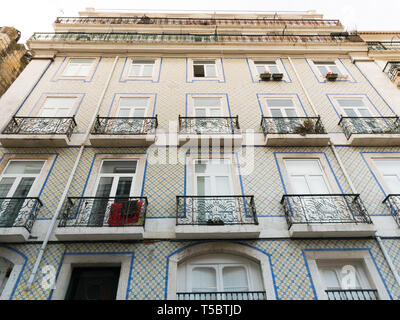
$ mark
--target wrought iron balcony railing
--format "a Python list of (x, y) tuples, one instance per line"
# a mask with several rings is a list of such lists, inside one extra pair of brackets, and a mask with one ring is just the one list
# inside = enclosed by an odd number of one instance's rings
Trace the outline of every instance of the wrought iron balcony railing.
[(156, 128), (158, 127), (158, 121), (157, 116), (153, 117), (103, 117), (97, 116), (96, 120), (91, 132), (92, 134), (101, 135), (144, 135), (154, 133)]
[(146, 197), (69, 197), (63, 207), (60, 220), (59, 227), (105, 227), (144, 226), (148, 202)]
[(371, 42), (367, 42), (367, 43), (369, 50), (380, 50), (378, 51), (385, 50), (400, 50), (400, 41), (373, 41)]
[(66, 135), (69, 140), (76, 125), (74, 117), (21, 117), (13, 116), (12, 118), (5, 128), (2, 133), (5, 134), (37, 135)]
[(400, 226), (400, 194), (389, 194), (383, 201), (383, 203), (387, 205), (397, 224)]
[(290, 229), (293, 224), (319, 224), (350, 223), (360, 223), (373, 224), (358, 194), (300, 194), (294, 195), (283, 195), (281, 202), (289, 228)]
[(393, 80), (398, 76), (400, 76), (400, 61), (390, 61), (389, 63), (388, 61), (383, 70), (384, 73), (386, 73), (391, 81), (395, 81)]
[(177, 196), (177, 225), (233, 225), (258, 224), (258, 222), (254, 200), (254, 196)]
[(326, 134), (326, 132), (321, 121), (320, 117), (262, 117), (261, 125), (264, 135), (273, 134), (298, 134), (302, 135), (311, 134)]
[(245, 292), (183, 292), (177, 293), (177, 300), (266, 300), (266, 293), (263, 291), (247, 291)]
[(144, 42), (148, 43), (171, 42), (179, 43), (183, 42), (214, 43), (235, 43), (239, 42), (252, 43), (279, 42), (312, 43), (332, 43), (355, 42), (364, 42), (357, 36), (340, 33), (336, 34), (318, 35), (278, 34), (219, 34), (215, 33), (209, 34), (194, 34), (162, 33), (106, 33), (70, 32), (57, 32), (55, 33), (34, 33), (28, 41), (46, 41), (79, 42), (110, 42), (119, 43)]
[(352, 134), (400, 134), (400, 117), (344, 117), (342, 116), (338, 124), (343, 128), (346, 138), (349, 139)]
[(38, 212), (43, 205), (39, 198), (33, 197), (16, 197), (12, 198), (0, 198), (0, 228), (24, 227), (30, 232), (35, 221)]
[(343, 290), (337, 289), (339, 290), (325, 290), (329, 300), (378, 300), (378, 295), (377, 290), (373, 289), (351, 289)]
[(201, 18), (190, 18), (178, 17), (174, 18), (158, 17), (141, 17), (133, 16), (131, 17), (57, 17), (55, 21), (56, 24), (119, 24), (123, 25), (130, 24), (145, 24), (168, 25), (213, 25), (222, 26), (226, 25), (245, 26), (259, 26), (263, 27), (268, 26), (301, 26), (324, 27), (338, 27), (342, 26), (339, 20), (325, 19), (277, 19), (269, 18), (247, 19), (217, 18), (213, 19)]
[(239, 121), (238, 116), (234, 117), (181, 117), (179, 114), (179, 133), (182, 134), (235, 134), (240, 133)]

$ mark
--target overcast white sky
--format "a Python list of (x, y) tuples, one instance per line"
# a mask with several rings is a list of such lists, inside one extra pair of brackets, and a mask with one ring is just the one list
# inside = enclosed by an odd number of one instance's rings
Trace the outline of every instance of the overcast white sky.
[(22, 32), (21, 41), (25, 41), (34, 32), (53, 32), (51, 25), (57, 16), (77, 16), (79, 11), (83, 11), (87, 7), (93, 7), (97, 9), (148, 9), (189, 10), (239, 10), (262, 11), (298, 11), (315, 10), (319, 13), (323, 13), (325, 18), (340, 19), (348, 30), (400, 30), (400, 21), (399, 17), (400, 7), (400, 0), (377, 0), (373, 1), (363, 0), (279, 0), (275, 1), (261, 0), (244, 0), (240, 1), (224, 0), (203, 0), (199, 1), (187, 0), (147, 0), (143, 1), (109, 0), (14, 0), (3, 1), (1, 2), (0, 17), (0, 26), (14, 26)]

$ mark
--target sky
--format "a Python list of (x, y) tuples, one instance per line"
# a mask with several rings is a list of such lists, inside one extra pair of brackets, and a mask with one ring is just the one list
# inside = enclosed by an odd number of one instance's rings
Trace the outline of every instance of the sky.
[(57, 16), (78, 16), (78, 11), (83, 11), (88, 7), (93, 7), (97, 9), (102, 9), (157, 10), (211, 10), (270, 11), (300, 11), (315, 10), (323, 14), (325, 19), (340, 19), (348, 31), (360, 30), (400, 30), (400, 20), (398, 16), (400, 11), (400, 0), (377, 0), (373, 1), (361, 0), (281, 0), (277, 1), (263, 0), (247, 0), (243, 1), (223, 0), (203, 0), (199, 1), (187, 0), (147, 0), (143, 3), (139, 1), (113, 0), (33, 0), (22, 0), (16, 1), (2, 1), (0, 8), (0, 26), (13, 26), (22, 32), (21, 42), (25, 42), (34, 32), (53, 32), (52, 24)]

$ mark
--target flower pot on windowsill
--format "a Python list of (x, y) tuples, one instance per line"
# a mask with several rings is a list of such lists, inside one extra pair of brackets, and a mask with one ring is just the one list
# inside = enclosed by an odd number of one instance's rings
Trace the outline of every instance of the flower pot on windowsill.
[(272, 75), (272, 79), (275, 81), (281, 81), (283, 78), (283, 73), (273, 73)]
[(260, 76), (261, 81), (269, 81), (271, 78), (271, 74), (267, 72), (263, 73), (261, 73)]
[(330, 72), (326, 74), (326, 79), (329, 81), (336, 81), (338, 77), (338, 75), (339, 74)]

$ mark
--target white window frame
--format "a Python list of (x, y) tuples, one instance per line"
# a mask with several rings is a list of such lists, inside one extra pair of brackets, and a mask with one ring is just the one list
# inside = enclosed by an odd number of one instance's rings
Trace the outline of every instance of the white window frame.
[[(326, 75), (322, 74), (320, 71), (316, 62), (330, 62), (334, 63), (337, 68), (339, 69), (340, 73), (339, 75), (338, 73), (338, 80), (346, 80), (349, 78), (349, 74), (347, 71), (340, 62), (339, 59), (325, 58), (315, 57), (317, 58), (311, 58), (307, 59), (309, 64), (317, 77), (318, 77), (319, 81), (323, 82), (326, 81)], [(329, 68), (328, 67), (330, 65), (326, 65), (329, 71), (334, 72)]]
[(200, 94), (192, 94), (189, 96), (188, 103), (188, 116), (196, 117), (195, 116), (195, 99), (198, 98), (215, 98), (220, 100), (220, 111), (221, 109), (220, 116), (223, 117), (229, 117), (227, 98), (225, 95), (221, 95), (207, 94), (208, 95)]
[[(248, 60), (250, 68), (251, 73), (254, 80), (259, 82), (260, 81), (260, 75), (258, 71), (256, 66), (256, 62), (265, 61), (270, 62), (274, 62), (274, 64), (278, 70), (278, 73), (282, 73), (283, 75), (283, 81), (288, 81), (288, 76), (285, 70), (283, 63), (280, 59), (274, 58), (267, 58), (269, 57), (264, 58), (260, 58), (256, 57), (258, 58), (248, 58)], [(268, 67), (268, 71), (272, 74), (272, 72), (271, 72)], [(267, 66), (268, 66), (268, 64), (264, 64)], [(269, 65), (273, 65), (271, 64), (269, 64)]]
[(118, 113), (120, 109), (120, 100), (124, 98), (136, 98), (147, 99), (147, 104), (145, 113), (144, 117), (151, 117), (152, 115), (154, 103), (154, 99), (155, 99), (154, 95), (131, 94), (116, 94), (113, 104), (111, 108), (110, 117), (118, 117)]
[(371, 287), (372, 288), (378, 290), (378, 298), (381, 300), (390, 300), (389, 296), (375, 264), (368, 250), (350, 250), (324, 251), (306, 251), (305, 255), (318, 300), (327, 300), (328, 298), (325, 292), (325, 284), (318, 267), (318, 261), (330, 261), (334, 264), (338, 262), (357, 261), (363, 268), (366, 277)]
[[(222, 65), (221, 58), (200, 57), (198, 58), (194, 58), (188, 59), (187, 67), (188, 79), (189, 82), (198, 81), (213, 81), (217, 80), (219, 82), (224, 82), (224, 78), (222, 70)], [(194, 74), (194, 66), (196, 61), (213, 61), (216, 63), (212, 64), (215, 68), (216, 75), (214, 76), (207, 76), (207, 74), (206, 67), (204, 67), (205, 76), (203, 77), (195, 77)], [(204, 64), (204, 66), (208, 65), (210, 64)]]
[[(161, 59), (160, 57), (148, 56), (136, 56), (134, 57), (127, 57), (125, 67), (121, 75), (121, 81), (138, 80), (147, 81), (151, 81), (155, 82), (159, 80), (157, 78), (161, 70)], [(134, 61), (147, 61), (149, 60), (153, 60), (154, 62), (151, 76), (137, 75), (131, 75), (131, 71), (133, 64)], [(141, 71), (143, 71), (144, 65), (145, 64), (141, 64)]]
[[(88, 56), (88, 57), (83, 56), (83, 57), (72, 56), (66, 58), (62, 67), (56, 79), (56, 80), (60, 79), (61, 80), (63, 79), (68, 80), (68, 79), (72, 80), (76, 79), (77, 80), (82, 80), (89, 81), (92, 77), (95, 71), (100, 59), (99, 57)], [(71, 60), (75, 60), (73, 59), (93, 59), (92, 64), (89, 71), (87, 75), (65, 75), (66, 72), (71, 62)]]
[(346, 95), (341, 96), (337, 95), (336, 94), (333, 98), (335, 105), (338, 109), (339, 113), (340, 114), (344, 117), (348, 117), (343, 108), (347, 108), (341, 106), (338, 100), (356, 100), (358, 99), (363, 101), (365, 107), (370, 113), (372, 117), (377, 116), (376, 111), (372, 106), (371, 103), (365, 96), (361, 95), (350, 96)]
[[(268, 117), (272, 117), (272, 115), (270, 111), (267, 100), (290, 100), (293, 102), (293, 106), (296, 112), (298, 118), (299, 117), (306, 117), (306, 116), (303, 109), (300, 104), (299, 99), (298, 101), (297, 97), (291, 95), (287, 96), (263, 95), (262, 97), (262, 101)], [(285, 107), (280, 107), (283, 108)]]
[(289, 194), (295, 194), (291, 186), (289, 174), (286, 168), (285, 160), (318, 160), (324, 176), (327, 185), (329, 190), (330, 190), (330, 194), (339, 194), (341, 193), (334, 176), (330, 169), (329, 170), (329, 165), (323, 155), (318, 154), (312, 155), (296, 153), (290, 154), (291, 153), (278, 154), (277, 157), (278, 162), (283, 178), (286, 188)]
[[(143, 117), (147, 117), (149, 110), (150, 103), (151, 97), (145, 96), (142, 97), (138, 96), (119, 96), (117, 100), (117, 104), (116, 117), (119, 117), (119, 113), (121, 109), (121, 99), (147, 99), (147, 105), (144, 107), (132, 107), (131, 110), (131, 114), (133, 110), (137, 108), (144, 108), (145, 110)], [(133, 118), (133, 115), (128, 116)]]
[(35, 108), (35, 109), (32, 113), (32, 117), (39, 117), (41, 112), (42, 108), (45, 104), (45, 102), (48, 98), (52, 98), (56, 99), (58, 98), (63, 99), (67, 98), (68, 99), (75, 99), (75, 102), (71, 108), (71, 109), (68, 116), (65, 117), (72, 117), (75, 113), (78, 107), (78, 106), (82, 100), (83, 96), (82, 94), (78, 95), (74, 94), (45, 94), (40, 100), (38, 104), (40, 108)]
[(0, 257), (8, 261), (13, 264), (11, 273), (3, 289), (0, 293), (0, 300), (8, 300), (11, 296), (14, 287), (19, 279), (19, 276), (21, 272), (25, 262), (23, 258), (17, 253), (6, 248), (0, 247)]
[[(46, 96), (42, 103), (41, 107), (38, 111), (38, 116), (41, 117), (45, 117), (47, 116), (43, 116), (42, 113), (44, 109), (47, 99), (71, 99), (75, 100), (69, 111), (67, 115), (61, 117), (70, 117), (73, 113), (76, 107), (76, 100), (77, 100), (75, 96), (67, 97), (69, 96), (64, 97), (58, 96)], [(58, 110), (62, 108), (62, 106), (60, 106), (56, 108), (52, 108), (55, 110)], [(54, 117), (60, 117), (56, 115), (55, 115)], [(53, 117), (52, 115), (51, 117)]]

